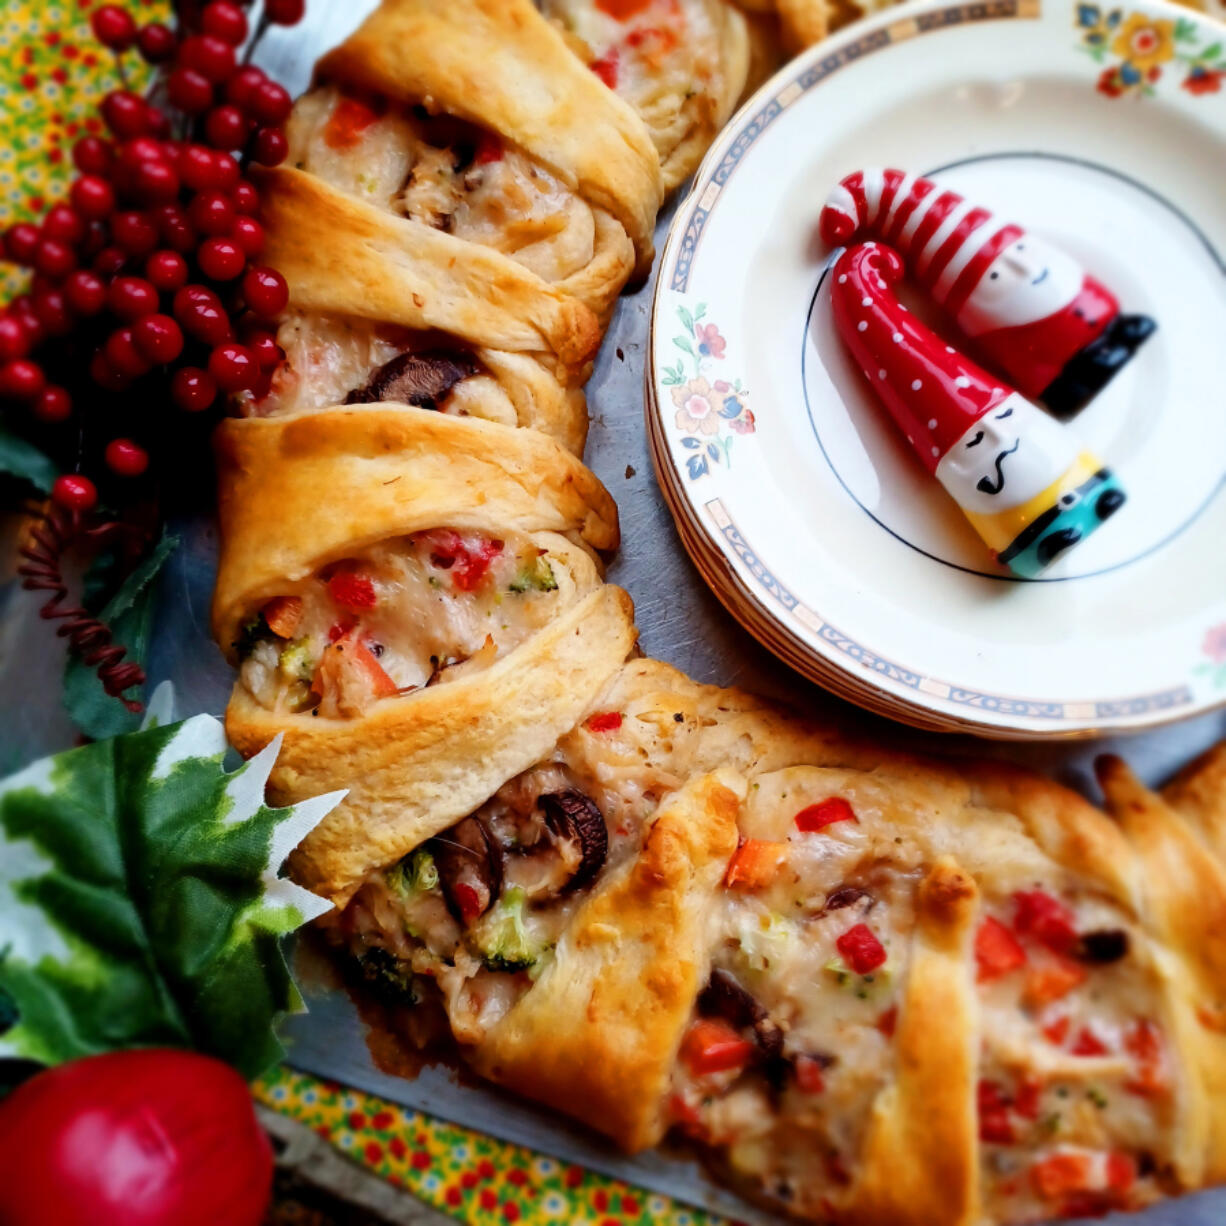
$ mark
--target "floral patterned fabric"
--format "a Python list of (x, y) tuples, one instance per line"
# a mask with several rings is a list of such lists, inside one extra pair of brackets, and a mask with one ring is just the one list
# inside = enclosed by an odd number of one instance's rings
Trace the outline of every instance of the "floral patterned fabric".
[(439, 1210), (475, 1226), (514, 1223), (589, 1223), (599, 1226), (738, 1226), (724, 1218), (683, 1206), (665, 1196), (644, 1192), (628, 1184), (432, 1118), (416, 1111), (286, 1068), (279, 1068), (257, 1085), (255, 1094), (264, 1104), (309, 1126), (345, 1153)]

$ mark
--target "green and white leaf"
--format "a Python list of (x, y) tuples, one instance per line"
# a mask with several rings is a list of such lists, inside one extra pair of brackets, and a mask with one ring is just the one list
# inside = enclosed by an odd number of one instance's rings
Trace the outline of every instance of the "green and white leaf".
[[(284, 1055), (274, 1027), (282, 1014), (302, 1007), (278, 940), (331, 906), (278, 873), (287, 855), (344, 796), (338, 792), (280, 810), (264, 805), (264, 789), (279, 748), (279, 739), (232, 773), (223, 768), (226, 745), (222, 724), (206, 715), (180, 723), (155, 726), (43, 759), (0, 784), (0, 997), (15, 1008), (18, 1021), (0, 1037), (0, 1052), (52, 1064), (117, 1048), (162, 1045), (189, 1047), (220, 1057), (253, 1078)], [(167, 700), (158, 697), (159, 716), (168, 710)]]

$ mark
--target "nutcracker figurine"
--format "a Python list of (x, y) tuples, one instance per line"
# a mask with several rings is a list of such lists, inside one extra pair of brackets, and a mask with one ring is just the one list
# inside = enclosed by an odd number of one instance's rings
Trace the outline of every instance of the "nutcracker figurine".
[(1078, 442), (1074, 434), (1015, 390), (989, 374), (915, 319), (898, 300), (894, 288), (903, 275), (903, 261), (896, 251), (871, 241), (844, 251), (832, 269), (832, 307), (839, 335), (924, 466), (944, 485), (997, 560), (1022, 578), (1033, 578), (1058, 557), (1091, 534), (1125, 502), (1125, 494), (1116, 476)]
[(1131, 358), (1157, 325), (1144, 315), (1120, 315), (1117, 298), (1066, 254), (1016, 225), (1001, 223), (992, 213), (922, 177), (889, 169), (858, 171), (846, 177), (830, 194), (819, 221), (823, 239), (834, 247), (858, 238), (876, 238), (896, 248), (908, 263), (911, 274), (949, 314), (987, 360), (1002, 371), (1025, 396), (1042, 401), (1051, 411), (1068, 416), (1093, 398)]

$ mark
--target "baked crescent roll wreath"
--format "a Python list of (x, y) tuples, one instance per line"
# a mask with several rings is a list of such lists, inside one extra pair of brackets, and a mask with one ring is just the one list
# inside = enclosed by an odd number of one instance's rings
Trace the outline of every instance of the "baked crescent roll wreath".
[(1101, 764), (1110, 818), (1067, 790), (1002, 764), (943, 764), (906, 757), (805, 725), (742, 693), (696, 685), (663, 664), (641, 659), (622, 667), (552, 748), (461, 819), (399, 859), (375, 866), (331, 928), (386, 996), (408, 1006), (441, 1005), (466, 1057), (484, 1076), (574, 1116), (634, 1151), (659, 1142), (670, 1130), (690, 1138), (735, 1186), (763, 1203), (806, 1220), (877, 1226), (1026, 1222), (1137, 1207), (1226, 1178), (1226, 874), (1216, 853), (1226, 816), (1224, 750), (1159, 796), (1144, 789), (1117, 759)]

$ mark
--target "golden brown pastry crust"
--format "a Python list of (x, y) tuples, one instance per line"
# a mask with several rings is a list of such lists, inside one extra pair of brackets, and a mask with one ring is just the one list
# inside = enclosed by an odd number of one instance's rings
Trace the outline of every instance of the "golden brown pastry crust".
[(319, 78), (374, 91), (409, 105), (421, 103), (480, 124), (527, 151), (591, 203), (617, 217), (635, 244), (641, 273), (651, 266), (653, 230), (663, 191), (656, 151), (637, 115), (572, 56), (564, 41), (529, 0), (450, 0), (443, 6), (432, 0), (385, 0), (356, 33), (319, 62)]
[(473, 1054), (474, 1065), (491, 1080), (588, 1121), (630, 1151), (657, 1144), (667, 1127), (664, 1104), (672, 1069), (693, 1002), (706, 977), (703, 924), (728, 860), (737, 845), (736, 813), (745, 793), (745, 781), (733, 772), (718, 772), (691, 780), (660, 809), (639, 854), (623, 871), (605, 880), (578, 911), (540, 980), (489, 1033)]
[(276, 418), (223, 422), (216, 435), (222, 548), (213, 606), (213, 633), (230, 657), (241, 626), (284, 585), (379, 540), (442, 526), (473, 529), (574, 532), (595, 550), (610, 551), (618, 544), (616, 505), (596, 478), (564, 449), (535, 432), (403, 406), (350, 406)]

